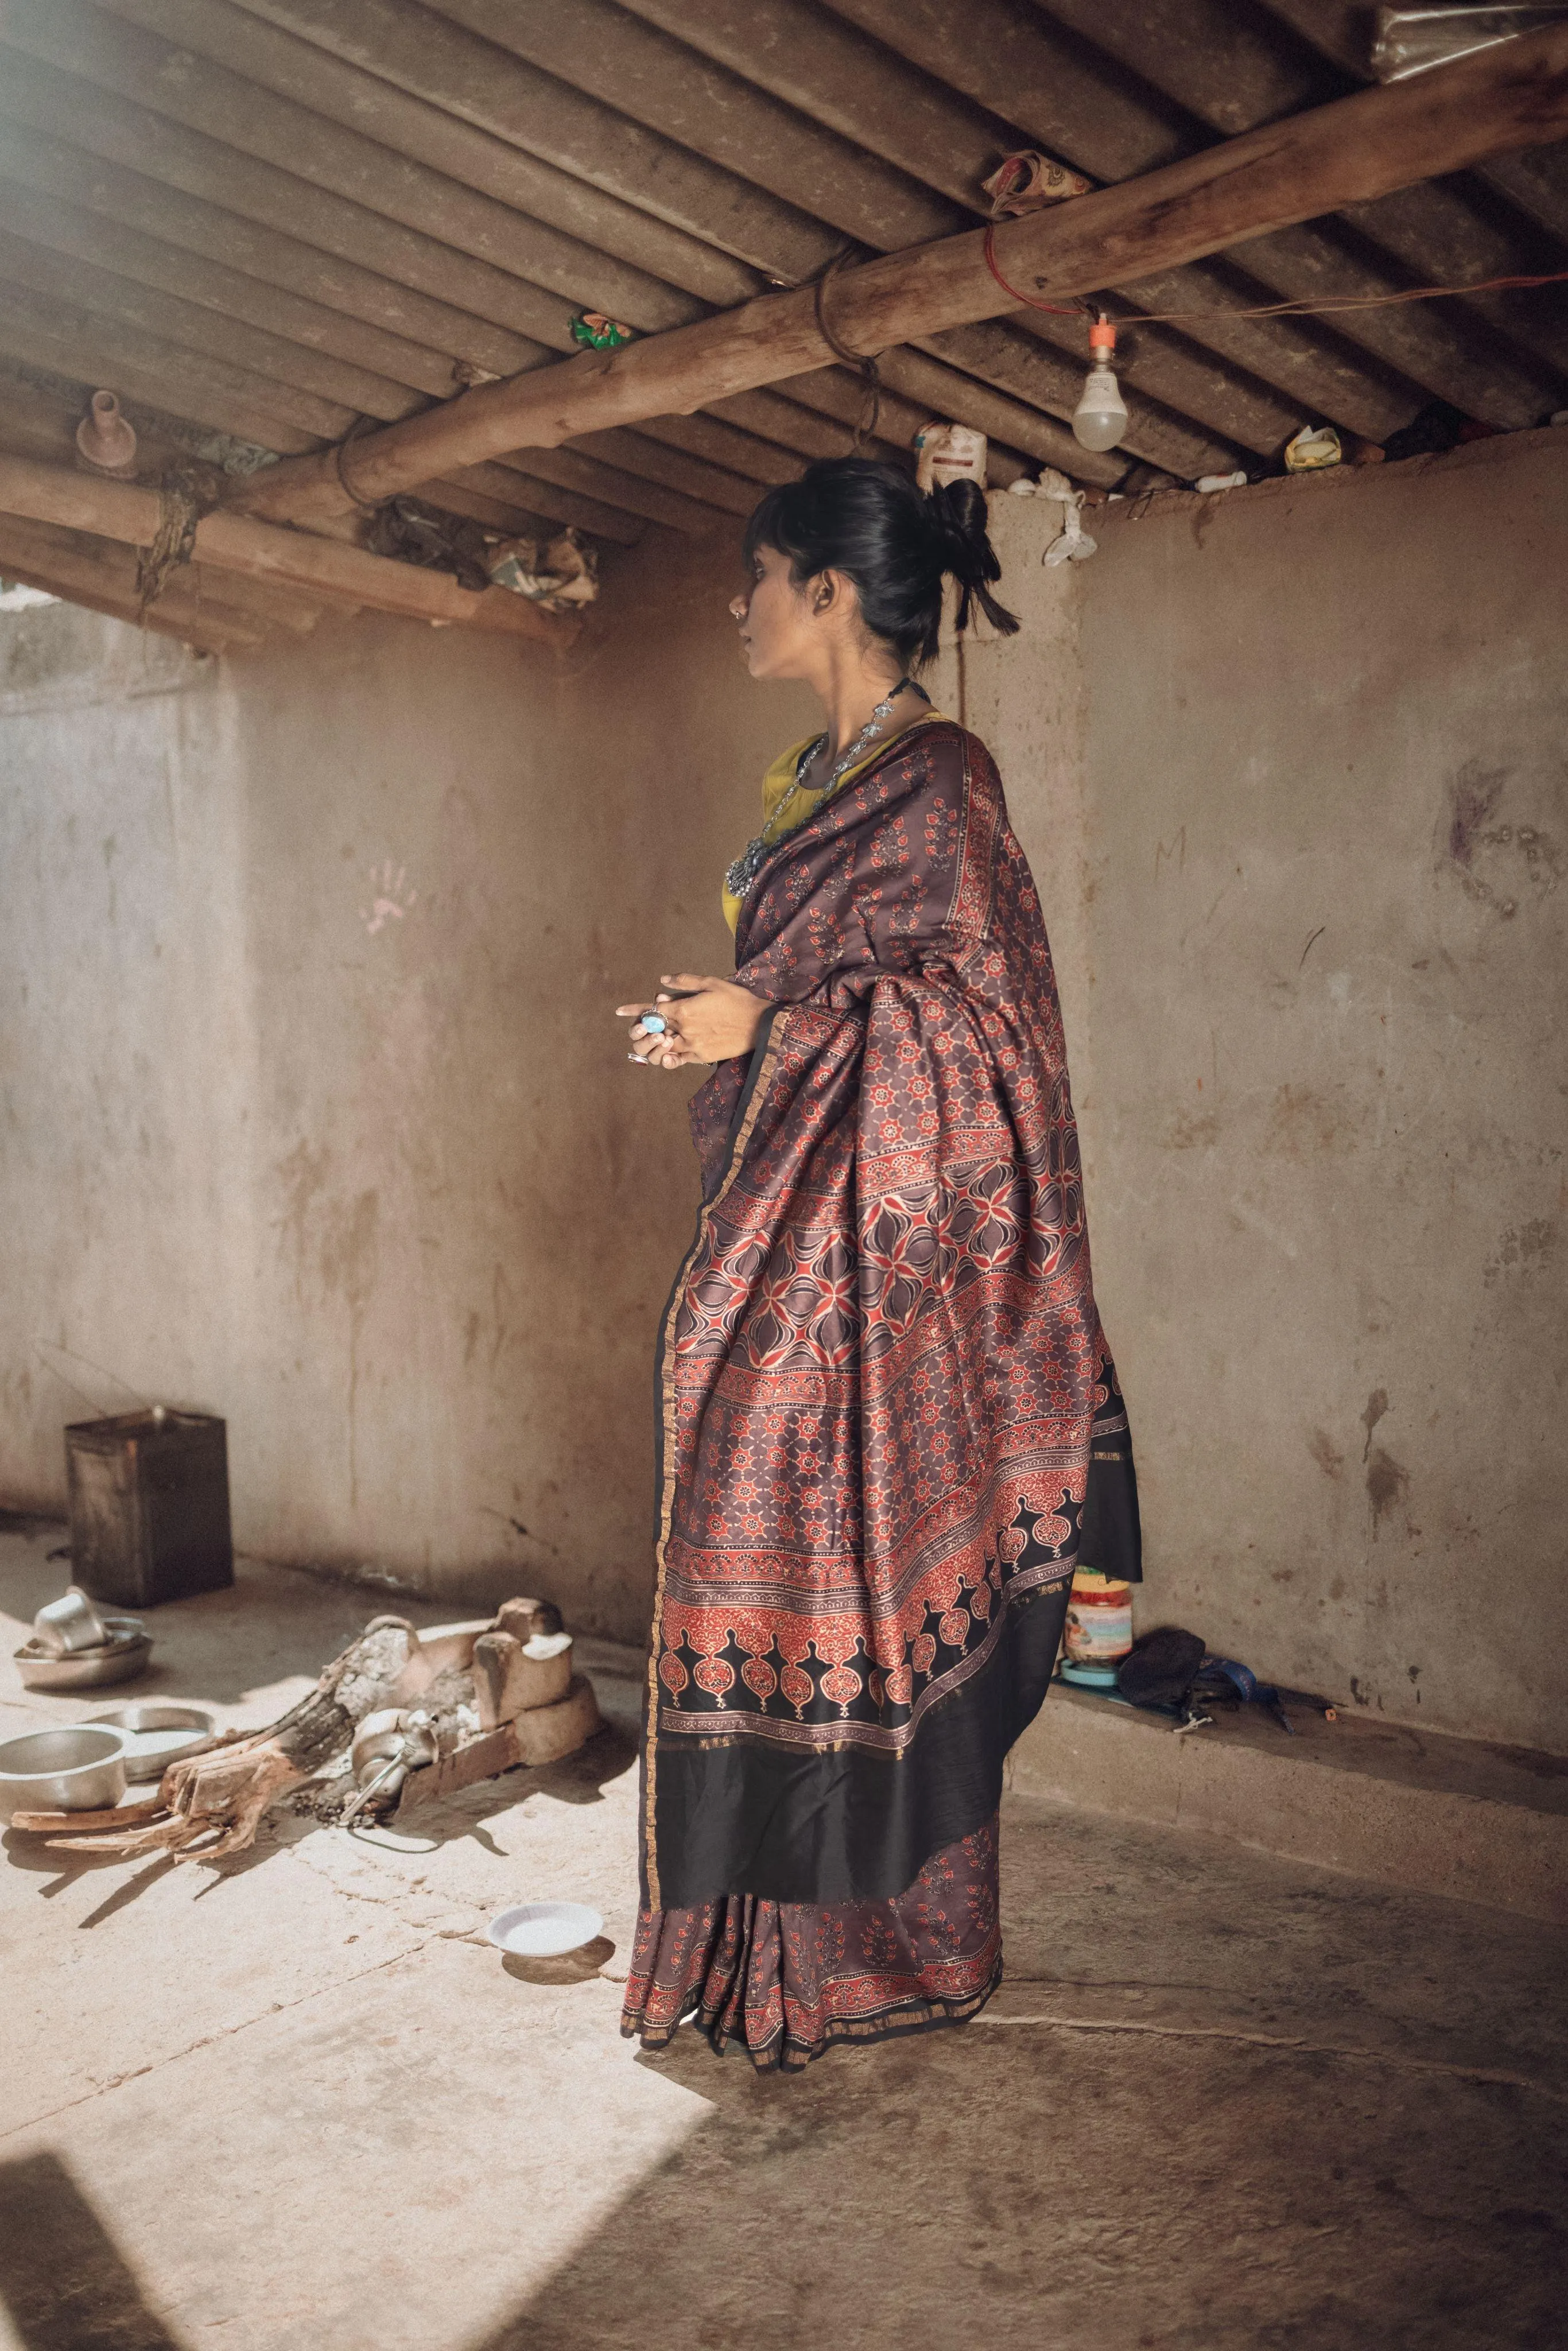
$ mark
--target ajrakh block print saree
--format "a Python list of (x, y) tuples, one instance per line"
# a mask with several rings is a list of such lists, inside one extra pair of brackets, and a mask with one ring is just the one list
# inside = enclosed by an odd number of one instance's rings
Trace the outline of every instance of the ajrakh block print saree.
[(951, 1847), (991, 1836), (1007, 1751), (1044, 1699), (1088, 1514), (1096, 1565), (1135, 1575), (1136, 1513), (1124, 1415), (1093, 1300), (1079, 1159), (1054, 976), (1037, 894), (986, 747), (951, 720), (929, 718), (899, 737), (774, 851), (739, 915), (737, 978), (773, 1006), (751, 1058), (721, 1064), (691, 1104), (705, 1205), (664, 1322), (657, 1384), (662, 1454), (656, 1593), (643, 1752), (643, 1896), (645, 1917), (755, 1896), (766, 1905), (888, 1903)]

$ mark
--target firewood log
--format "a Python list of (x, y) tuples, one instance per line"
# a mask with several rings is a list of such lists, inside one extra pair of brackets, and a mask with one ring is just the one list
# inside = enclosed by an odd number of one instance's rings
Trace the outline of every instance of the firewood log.
[(414, 1628), (404, 1619), (379, 1616), (322, 1672), (314, 1688), (270, 1726), (232, 1746), (171, 1762), (159, 1786), (159, 1803), (168, 1816), (152, 1825), (115, 1834), (50, 1840), (69, 1850), (117, 1852), (128, 1857), (167, 1850), (178, 1859), (216, 1860), (243, 1852), (253, 1844), (267, 1811), (350, 1748), (358, 1721), (385, 1703), (418, 1642)]

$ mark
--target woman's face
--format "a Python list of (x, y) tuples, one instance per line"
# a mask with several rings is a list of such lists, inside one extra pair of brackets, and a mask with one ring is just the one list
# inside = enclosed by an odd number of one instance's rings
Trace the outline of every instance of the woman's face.
[(798, 585), (792, 578), (789, 559), (775, 548), (761, 547), (753, 559), (751, 581), (727, 608), (738, 625), (743, 657), (753, 678), (798, 678), (810, 675), (821, 662), (824, 627), (831, 625), (844, 597), (836, 574), (829, 573)]

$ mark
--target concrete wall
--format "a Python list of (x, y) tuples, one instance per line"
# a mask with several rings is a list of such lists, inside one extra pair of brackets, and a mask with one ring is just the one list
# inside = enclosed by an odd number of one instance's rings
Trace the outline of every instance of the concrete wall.
[(1098, 512), (1099, 555), (1064, 572), (1039, 566), (1046, 524), (1034, 502), (994, 501), (1007, 583), (1030, 618), (1024, 636), (967, 654), (967, 715), (997, 748), (1056, 941), (1085, 1152), (1097, 1286), (1131, 1404), (1148, 1541), (1143, 1622), (1182, 1621), (1267, 1673), (1413, 1722), (1565, 1750), (1568, 1350), (1563, 1317), (1568, 779), (1568, 433), (1474, 444), (1443, 459)]
[[(329, 625), (299, 650), (211, 665), (66, 609), (2, 620), (0, 1220), (8, 1255), (0, 1364), (0, 1500), (57, 1500), (66, 1374), (106, 1406), (131, 1388), (228, 1415), (240, 1541), (280, 1561), (380, 1569), (456, 1594), (538, 1583), (589, 1625), (640, 1638), (648, 1588), (652, 1334), (695, 1205), (680, 1081), (629, 1069), (606, 1007), (681, 961), (726, 967), (716, 876), (749, 829), (760, 766), (810, 718), (793, 690), (749, 686), (723, 620), (729, 556), (725, 544), (616, 559), (601, 640), (567, 664), (388, 621)], [(1564, 855), (1562, 582), (1568, 574), (1568, 434), (1481, 444), (1441, 460), (1096, 514), (1092, 563), (1045, 569), (1049, 507), (1000, 497), (995, 525), (1023, 636), (943, 656), (936, 690), (996, 747), (1053, 931), (1086, 1150), (1097, 1281), (1134, 1413), (1148, 1541), (1144, 1621), (1184, 1620), (1262, 1670), (1417, 1723), (1567, 1749), (1556, 1660), (1563, 1654), (1561, 1270)]]
[(613, 601), (633, 613), (657, 597), (657, 630), (605, 632), (559, 667), (543, 653), (390, 620), (327, 624), (303, 646), (218, 664), (66, 605), (0, 617), (0, 1143), (6, 1266), (0, 1341), (0, 1501), (58, 1505), (64, 1421), (157, 1397), (227, 1416), (237, 1541), (276, 1561), (363, 1569), (474, 1597), (538, 1585), (587, 1626), (641, 1639), (650, 1582), (653, 1330), (694, 1220), (697, 1189), (683, 1109), (689, 1081), (632, 1070), (610, 1008), (679, 962), (730, 967), (716, 886), (778, 735), (801, 729), (780, 691), (737, 694), (727, 555), (624, 561)]

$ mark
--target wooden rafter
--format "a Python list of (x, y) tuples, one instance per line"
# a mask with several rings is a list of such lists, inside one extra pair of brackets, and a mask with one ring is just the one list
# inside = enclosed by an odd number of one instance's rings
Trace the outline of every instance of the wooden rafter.
[[(204, 652), (229, 653), (257, 648), (272, 636), (275, 618), (213, 591), (211, 578), (193, 566), (185, 566), (164, 597), (143, 615), (138, 609), (135, 550), (123, 545), (15, 515), (0, 514), (0, 570), (7, 577), (123, 622), (140, 624)], [(296, 633), (304, 633), (318, 617), (317, 608), (306, 604), (292, 625)]]
[[(292, 587), (326, 600), (540, 642), (563, 649), (574, 640), (579, 623), (544, 612), (530, 601), (498, 588), (472, 592), (444, 573), (393, 561), (334, 539), (280, 528), (245, 515), (220, 511), (204, 516), (196, 528), (193, 555), (204, 569)], [(152, 547), (162, 518), (163, 502), (159, 491), (0, 454), (0, 515), (18, 516), (139, 547)]]
[[(1568, 26), (1524, 37), (1399, 85), (1366, 90), (1227, 141), (1179, 162), (998, 229), (996, 261), (1009, 284), (1047, 299), (1081, 294), (1200, 258), (1285, 227), (1568, 132)], [(472, 391), (444, 406), (363, 436), (354, 446), (351, 478), (361, 497), (383, 498), (457, 466), (673, 413), (826, 364), (832, 355), (815, 288), (758, 298), (727, 313), (652, 337), (614, 353), (593, 353)], [(874, 352), (1017, 308), (986, 265), (983, 232), (972, 231), (841, 271), (828, 294), (833, 339), (852, 349)], [(290, 459), (236, 488), (235, 505), (278, 519), (328, 518), (350, 505), (334, 453)]]

